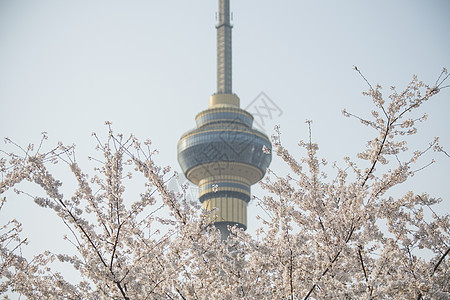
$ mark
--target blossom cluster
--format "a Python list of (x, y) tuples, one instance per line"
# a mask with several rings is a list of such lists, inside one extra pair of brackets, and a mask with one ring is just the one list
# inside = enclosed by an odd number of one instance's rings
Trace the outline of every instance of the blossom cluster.
[[(261, 184), (267, 193), (263, 198), (253, 197), (265, 211), (255, 237), (237, 228), (230, 228), (231, 233), (225, 241), (210, 222), (213, 211), (202, 210), (197, 202), (191, 202), (186, 193), (187, 187), (176, 193), (167, 188), (167, 183), (176, 173), (155, 163), (150, 140), (141, 144), (133, 135), (127, 138), (113, 132), (108, 121), (109, 134), (104, 143), (95, 133), (101, 158), (91, 158), (97, 165), (93, 177), (83, 172), (75, 157), (74, 146), (59, 145), (51, 150), (44, 150), (46, 133), (38, 147), (31, 146), (23, 148), (7, 140), (18, 151), (4, 152), (0, 162), (0, 214), (8, 191), (15, 190), (22, 196), (31, 196), (36, 204), (54, 212), (70, 230), (71, 236), (65, 237), (76, 249), (76, 255), (46, 251), (31, 258), (24, 257), (21, 250), (29, 243), (21, 234), (21, 224), (15, 219), (5, 222), (0, 229), (0, 294), (19, 294), (31, 299), (450, 299), (449, 265), (450, 233), (450, 216), (435, 213), (433, 206), (442, 200), (427, 194), (419, 194), (409, 191), (397, 199), (390, 194), (392, 188), (408, 180), (415, 173), (412, 168), (427, 150), (447, 154), (436, 138), (422, 150), (409, 151), (404, 136), (416, 134), (419, 123), (426, 120), (426, 113), (414, 118), (411, 113), (419, 110), (422, 104), (440, 91), (447, 74), (443, 71), (444, 79), (430, 87), (414, 78), (402, 93), (393, 88), (390, 96), (384, 98), (379, 85), (364, 94), (371, 98), (375, 107), (370, 118), (362, 118), (344, 110), (344, 115), (355, 118), (376, 132), (365, 149), (358, 154), (360, 161), (344, 158), (345, 167), (333, 166), (333, 173), (325, 172), (326, 160), (318, 158), (318, 145), (310, 139), (299, 143), (306, 155), (298, 160), (282, 145), (280, 128), (276, 126), (272, 150), (265, 146), (260, 151), (276, 154), (290, 169), (290, 174), (281, 177), (271, 169)], [(67, 166), (77, 184), (76, 190), (68, 198), (61, 190), (63, 184), (52, 175), (51, 168), (58, 161)], [(74, 268), (79, 274), (79, 282), (74, 284), (52, 270), (51, 263), (57, 260)], [(144, 184), (139, 198), (128, 197), (126, 183), (140, 177)], [(45, 192), (45, 196), (34, 196), (20, 189), (20, 182), (31, 182)], [(397, 159), (400, 153), (405, 154), (403, 162)], [(426, 250), (429, 256), (423, 258), (420, 253)], [(312, 120), (307, 122), (311, 133)], [(380, 165), (389, 167), (386, 172)]]

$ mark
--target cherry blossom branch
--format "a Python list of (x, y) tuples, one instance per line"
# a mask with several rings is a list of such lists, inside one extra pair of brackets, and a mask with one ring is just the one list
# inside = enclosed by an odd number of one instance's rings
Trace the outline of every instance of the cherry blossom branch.
[(439, 267), (442, 262), (443, 262), (445, 258), (448, 254), (450, 252), (450, 248), (448, 248), (446, 252), (442, 255), (438, 262), (435, 266), (433, 270), (432, 275), (433, 276)]
[(363, 271), (366, 283), (367, 285), (368, 283), (368, 279), (366, 271), (363, 260), (361, 252), (361, 248), (363, 247), (359, 246), (358, 247), (358, 252), (360, 263), (361, 263), (361, 267)]
[[(327, 268), (323, 271), (321, 275), (318, 279), (317, 281), (319, 282), (323, 276), (324, 277), (327, 274), (333, 264), (336, 262), (340, 255), (342, 251), (342, 249), (337, 252)], [(345, 245), (346, 244), (350, 241), (351, 237), (352, 236), (355, 229), (355, 228), (352, 223), (351, 228), (351, 229), (345, 241)], [(304, 300), (307, 300), (310, 296), (314, 290), (317, 286), (317, 284), (319, 283), (315, 283), (309, 291), (307, 295), (305, 296)]]
[(373, 172), (381, 154), (390, 130), (390, 123), (388, 118), (387, 122), (386, 127), (385, 133), (384, 131), (383, 139), (380, 144), (378, 151), (375, 158), (374, 157), (372, 165), (361, 185), (363, 188), (370, 176)]

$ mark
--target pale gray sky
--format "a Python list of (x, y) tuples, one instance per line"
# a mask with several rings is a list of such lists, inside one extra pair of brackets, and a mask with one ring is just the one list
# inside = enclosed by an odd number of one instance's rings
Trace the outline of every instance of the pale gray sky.
[[(142, 140), (151, 139), (160, 152), (158, 161), (179, 168), (176, 158), (176, 145), (181, 134), (195, 126), (194, 117), (200, 111), (207, 108), (209, 96), (215, 91), (216, 53), (215, 15), (217, 0), (116, 1), (0, 0), (0, 137), (7, 136), (22, 144), (39, 141), (42, 130), (49, 132), (51, 144), (61, 140), (65, 143), (76, 143), (80, 159), (90, 155), (95, 144), (90, 132), (106, 133), (105, 120), (113, 121), (115, 131), (126, 134), (133, 133)], [(296, 148), (298, 141), (307, 138), (306, 119), (313, 119), (313, 138), (320, 143), (320, 156), (332, 161), (340, 161), (344, 155), (353, 156), (372, 136), (355, 121), (342, 117), (341, 110), (345, 107), (350, 111), (368, 113), (372, 108), (370, 100), (360, 94), (368, 87), (351, 67), (356, 64), (373, 84), (379, 83), (387, 88), (394, 84), (401, 90), (415, 73), (424, 81), (433, 83), (443, 67), (450, 68), (450, 0), (315, 1), (287, 0), (232, 1), (233, 20), (233, 89), (240, 96), (242, 108), (251, 103), (263, 90), (284, 113), (267, 121), (263, 129), (270, 135), (274, 124), (281, 124), (284, 142), (293, 153), (302, 154)], [(436, 136), (440, 136), (442, 145), (450, 149), (450, 138), (448, 114), (450, 110), (450, 89), (446, 89), (423, 107), (431, 116), (413, 144), (423, 148)], [(447, 198), (443, 210), (449, 212), (450, 160), (440, 155), (426, 157), (425, 164), (434, 157), (438, 163), (417, 175), (405, 189), (413, 188)], [(23, 204), (25, 218), (33, 218), (37, 208)], [(2, 220), (16, 213), (0, 216)], [(274, 161), (272, 167), (276, 169), (279, 163)]]

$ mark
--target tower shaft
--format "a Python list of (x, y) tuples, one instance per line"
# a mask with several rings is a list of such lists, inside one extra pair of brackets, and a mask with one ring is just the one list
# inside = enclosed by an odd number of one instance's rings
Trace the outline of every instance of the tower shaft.
[(230, 20), (230, 0), (219, 0), (219, 18), (217, 27), (217, 94), (232, 94), (232, 26)]

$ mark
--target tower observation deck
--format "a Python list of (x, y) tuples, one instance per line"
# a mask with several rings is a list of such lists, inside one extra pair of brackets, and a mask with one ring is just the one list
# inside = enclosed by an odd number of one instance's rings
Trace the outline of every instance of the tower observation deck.
[(240, 108), (240, 100), (232, 91), (232, 85), (231, 36), (232, 26), (230, 22), (230, 0), (219, 0), (219, 15), (217, 27), (217, 92), (209, 98), (209, 108), (199, 113), (195, 119), (198, 127), (182, 135), (178, 143), (178, 160), (185, 175), (191, 182), (199, 186), (199, 200), (205, 210), (215, 210), (212, 216), (214, 224), (221, 232), (223, 240), (229, 235), (228, 226), (236, 225), (245, 230), (247, 226), (247, 206), (251, 198), (250, 186), (262, 179), (271, 161), (271, 155), (263, 152), (263, 147), (271, 148), (271, 142), (265, 134), (252, 128), (253, 116), (246, 111)]

